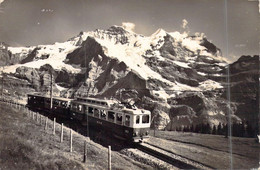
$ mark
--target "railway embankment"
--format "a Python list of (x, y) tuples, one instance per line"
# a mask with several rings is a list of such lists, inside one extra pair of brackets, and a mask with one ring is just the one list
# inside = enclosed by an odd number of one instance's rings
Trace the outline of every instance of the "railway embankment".
[[(0, 108), (1, 112), (0, 117), (0, 169), (76, 169), (107, 169), (108, 165), (108, 149), (75, 132), (73, 134), (73, 145), (72, 152), (70, 152), (70, 129), (65, 127), (64, 130), (63, 143), (60, 142), (61, 125), (57, 123), (55, 135), (54, 136), (52, 127), (53, 122), (49, 119), (46, 130), (45, 121), (35, 115), (33, 116), (27, 113), (23, 108), (19, 108), (14, 105), (11, 106), (6, 103), (0, 103)], [(117, 152), (112, 151), (112, 169), (153, 169), (153, 167), (146, 165), (141, 162), (135, 161)], [(84, 148), (84, 143), (86, 140), (87, 159), (86, 163), (83, 162)]]
[(235, 169), (255, 169), (259, 168), (259, 162), (260, 144), (256, 142), (256, 139), (252, 138), (231, 137), (225, 138), (224, 136), (218, 135), (201, 134), (191, 133), (187, 132), (187, 133), (168, 131), (155, 131), (155, 137), (151, 136), (148, 143), (152, 145), (181, 156), (184, 158), (197, 162), (214, 169), (230, 169), (231, 167)]

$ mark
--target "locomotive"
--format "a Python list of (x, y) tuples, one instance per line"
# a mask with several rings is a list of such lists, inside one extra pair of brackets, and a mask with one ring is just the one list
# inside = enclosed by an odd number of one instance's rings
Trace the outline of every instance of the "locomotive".
[(45, 96), (38, 94), (28, 94), (28, 100), (27, 105), (30, 109), (41, 110), (58, 115), (56, 116), (71, 118), (69, 119), (80, 121), (82, 125), (88, 125), (93, 128), (101, 130), (106, 133), (110, 133), (115, 137), (129, 142), (141, 142), (146, 140), (149, 138), (151, 119), (151, 115), (150, 111), (142, 109), (128, 108), (121, 104), (113, 100), (109, 100), (93, 98), (86, 97), (88, 98), (79, 97), (75, 99), (71, 99), (58, 97), (52, 97), (53, 102), (52, 109), (50, 109), (51, 104), (51, 100), (49, 96)]

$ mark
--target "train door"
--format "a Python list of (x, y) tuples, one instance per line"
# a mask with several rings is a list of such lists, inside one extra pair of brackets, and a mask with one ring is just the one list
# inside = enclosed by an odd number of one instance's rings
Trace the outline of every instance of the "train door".
[(70, 111), (71, 109), (70, 115), (71, 113), (70, 117), (72, 118), (76, 118), (75, 117), (77, 113), (76, 114), (77, 108), (77, 104), (73, 102), (71, 102), (70, 108), (71, 106)]
[(50, 98), (45, 98), (44, 103), (44, 108), (45, 110), (49, 110), (50, 108)]
[(33, 96), (29, 95), (28, 96), (27, 102), (29, 106), (33, 106)]
[(81, 104), (77, 104), (77, 108), (78, 118), (81, 122), (82, 121), (84, 120), (85, 111), (84, 113), (84, 107), (83, 106), (85, 105)]
[(123, 125), (123, 113), (117, 113), (119, 112), (116, 113), (115, 122), (116, 124), (114, 132), (115, 132), (117, 136), (122, 137), (120, 138), (124, 137), (124, 131), (122, 129), (125, 127), (121, 125)]
[(132, 130), (131, 126), (132, 122), (132, 115), (128, 114), (125, 114), (123, 118), (123, 124), (124, 124), (123, 128), (123, 132), (126, 139), (131, 139), (132, 135)]
[(88, 109), (87, 105), (83, 105), (84, 114), (83, 112), (84, 116), (83, 114), (83, 120), (84, 122), (87, 121), (87, 115), (88, 117), (87, 113), (88, 115)]

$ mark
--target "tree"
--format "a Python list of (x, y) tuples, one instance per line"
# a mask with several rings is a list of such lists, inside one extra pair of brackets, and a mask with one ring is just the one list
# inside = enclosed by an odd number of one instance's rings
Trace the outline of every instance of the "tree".
[(205, 133), (207, 134), (211, 134), (212, 129), (211, 128), (210, 124), (208, 122), (205, 126)]
[(217, 129), (215, 125), (213, 127), (212, 134), (215, 135), (217, 134)]
[(252, 125), (248, 122), (246, 130), (248, 135), (248, 137), (254, 137), (254, 133)]
[(195, 133), (199, 133), (199, 127), (198, 123), (195, 127), (194, 131)]
[(201, 131), (203, 134), (207, 134), (208, 131), (207, 126), (208, 125), (202, 124), (201, 124)]
[(190, 127), (189, 131), (192, 132), (194, 132), (194, 128), (193, 123)]
[(232, 135), (234, 136), (238, 136), (239, 135), (238, 130), (238, 124), (237, 123), (233, 123), (232, 126)]
[(219, 124), (217, 128), (217, 133), (218, 135), (222, 135), (222, 129), (223, 131), (221, 123), (219, 121)]
[(245, 135), (246, 128), (244, 120), (240, 126), (240, 135), (241, 137), (245, 137), (246, 133)]
[(228, 133), (228, 124), (224, 124), (226, 125), (223, 125), (222, 135), (225, 135), (226, 139), (227, 138), (229, 134)]
[(183, 132), (188, 132), (188, 128), (189, 127), (185, 126), (184, 125)]

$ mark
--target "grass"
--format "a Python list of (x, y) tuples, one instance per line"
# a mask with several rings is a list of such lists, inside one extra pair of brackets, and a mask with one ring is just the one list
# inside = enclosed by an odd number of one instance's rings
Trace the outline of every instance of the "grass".
[(176, 153), (197, 161), (214, 168), (221, 169), (231, 169), (231, 157), (232, 159), (232, 164), (234, 169), (245, 169), (258, 168), (259, 164), (260, 143), (256, 143), (255, 139), (251, 138), (245, 138), (233, 137), (231, 138), (232, 144), (232, 155), (230, 152), (230, 147), (229, 142), (230, 138), (225, 138), (224, 136), (216, 135), (201, 134), (189, 133), (162, 131), (156, 131), (155, 134), (156, 137), (151, 137), (150, 142), (158, 145), (172, 151)]
[[(56, 123), (56, 135), (52, 135), (52, 121), (49, 121), (47, 133), (44, 129), (44, 123), (40, 124), (35, 121), (28, 118), (24, 112), (16, 109), (0, 102), (0, 108), (1, 112), (0, 117), (0, 170), (11, 169), (69, 169), (107, 169), (107, 148), (93, 142), (87, 138), (75, 132), (73, 134), (73, 152), (69, 152), (69, 128), (64, 128), (64, 142), (60, 144), (60, 132), (61, 126)], [(152, 169), (152, 167), (144, 165), (141, 163), (132, 160), (124, 156), (117, 152), (112, 151), (112, 169)], [(84, 143), (87, 139), (87, 163), (83, 163), (83, 153)]]

